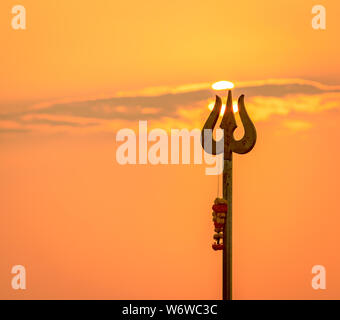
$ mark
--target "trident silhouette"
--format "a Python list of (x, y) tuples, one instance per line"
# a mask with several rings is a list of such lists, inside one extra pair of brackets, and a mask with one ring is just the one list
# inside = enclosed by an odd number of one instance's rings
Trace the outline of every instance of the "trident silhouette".
[(239, 96), (238, 107), (239, 113), (244, 129), (244, 137), (240, 140), (235, 140), (233, 134), (237, 126), (233, 110), (232, 94), (229, 89), (226, 109), (221, 122), (220, 127), (224, 132), (223, 140), (216, 142), (212, 136), (212, 133), (219, 117), (222, 104), (221, 98), (217, 95), (215, 105), (202, 130), (201, 139), (202, 146), (207, 153), (214, 155), (224, 154), (223, 185), (223, 197), (227, 202), (228, 208), (223, 236), (223, 285), (223, 300), (232, 300), (232, 159), (233, 153), (244, 154), (250, 152), (255, 145), (257, 136), (255, 127), (247, 113), (244, 102), (244, 95)]

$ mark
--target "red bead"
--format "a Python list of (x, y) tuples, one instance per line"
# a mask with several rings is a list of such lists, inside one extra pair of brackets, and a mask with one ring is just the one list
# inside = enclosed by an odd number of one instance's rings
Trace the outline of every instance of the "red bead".
[(213, 205), (212, 209), (217, 213), (227, 213), (227, 205), (225, 204), (216, 204), (214, 205)]
[(215, 251), (223, 250), (224, 249), (224, 245), (222, 244), (213, 244), (212, 247)]
[(215, 228), (222, 228), (223, 229), (224, 228), (224, 224), (219, 223), (215, 222), (214, 221)]

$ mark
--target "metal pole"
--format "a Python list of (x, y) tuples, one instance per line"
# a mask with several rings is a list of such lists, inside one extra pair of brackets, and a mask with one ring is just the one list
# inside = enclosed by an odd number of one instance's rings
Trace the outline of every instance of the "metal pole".
[(228, 207), (228, 211), (226, 217), (226, 222), (224, 236), (223, 262), (223, 300), (232, 300), (232, 155), (230, 160), (224, 160), (223, 183), (223, 198), (227, 201)]
[[(235, 141), (233, 134), (237, 126), (233, 110), (232, 94), (229, 90), (225, 113), (221, 121), (220, 128), (224, 130), (224, 150), (217, 149), (217, 143), (212, 137), (212, 131), (216, 125), (221, 110), (222, 102), (221, 98), (216, 95), (216, 102), (214, 108), (208, 118), (202, 130), (201, 142), (205, 151), (211, 154), (216, 155), (224, 153), (223, 188), (223, 197), (227, 202), (228, 210), (227, 208), (226, 221), (224, 231), (223, 266), (223, 282), (222, 286), (223, 290), (223, 300), (232, 300), (232, 153), (244, 154), (250, 152), (253, 148), (256, 142), (257, 136), (255, 127), (246, 110), (244, 102), (244, 95), (240, 95), (238, 102), (238, 110), (244, 129), (244, 135), (242, 139)], [(210, 134), (211, 143), (204, 144), (204, 134), (208, 128), (208, 139)]]

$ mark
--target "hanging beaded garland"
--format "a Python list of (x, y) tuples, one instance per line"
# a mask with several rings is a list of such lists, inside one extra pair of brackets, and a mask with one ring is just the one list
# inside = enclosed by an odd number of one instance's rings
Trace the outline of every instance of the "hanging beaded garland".
[(215, 251), (219, 250), (223, 250), (224, 248), (223, 240), (224, 236), (225, 220), (227, 212), (227, 202), (225, 199), (221, 198), (216, 198), (213, 207), (212, 206), (213, 211), (212, 216), (213, 214), (213, 220), (215, 228), (215, 233), (213, 237), (215, 241), (215, 243), (213, 243), (212, 247)]

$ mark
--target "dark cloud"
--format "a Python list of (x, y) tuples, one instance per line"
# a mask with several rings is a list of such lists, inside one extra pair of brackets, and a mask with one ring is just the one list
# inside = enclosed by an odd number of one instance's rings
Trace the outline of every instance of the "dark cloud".
[[(110, 99), (102, 99), (62, 104), (54, 104), (42, 110), (36, 110), (35, 113), (41, 113), (53, 115), (64, 115), (88, 118), (109, 119), (139, 120), (159, 118), (163, 116), (176, 118), (178, 116), (176, 112), (179, 106), (190, 106), (196, 103), (209, 99), (213, 99), (216, 92), (211, 89), (190, 92), (171, 94), (166, 94), (158, 96), (115, 97)], [(274, 85), (252, 86), (241, 88), (235, 88), (233, 92), (235, 100), (240, 94), (245, 94), (246, 98), (250, 98), (255, 96), (276, 97), (282, 97), (291, 94), (309, 94), (307, 95), (319, 94), (325, 91), (311, 85), (293, 84), (287, 84), (285, 85)], [(142, 114), (143, 108), (153, 109), (157, 109), (157, 112), (149, 114)], [(125, 107), (127, 111), (121, 112), (117, 111), (116, 107)]]
[(4, 128), (0, 128), (0, 134), (7, 133), (26, 133), (31, 131), (32, 130), (26, 129), (18, 129)]
[(247, 97), (261, 96), (282, 97), (287, 95), (296, 94), (306, 94), (310, 95), (319, 94), (326, 91), (321, 90), (321, 89), (311, 85), (301, 84), (287, 84), (283, 85), (271, 85), (255, 86), (251, 86), (243, 88), (235, 88), (233, 91), (236, 96), (243, 94)]
[[(189, 108), (197, 103), (210, 99), (214, 99), (216, 92), (211, 89), (204, 89), (195, 91), (175, 93), (170, 93), (157, 96), (143, 96), (115, 97), (107, 99), (88, 100), (88, 101), (64, 103), (46, 103), (44, 107), (37, 109), (28, 109), (26, 103), (12, 109), (7, 107), (2, 110), (11, 110), (13, 111), (0, 114), (0, 120), (10, 120), (22, 125), (27, 124), (46, 124), (53, 126), (84, 127), (98, 125), (94, 121), (90, 123), (82, 124), (76, 122), (69, 121), (34, 118), (34, 115), (42, 114), (52, 116), (61, 116), (103, 120), (133, 120), (158, 119), (165, 116), (175, 118), (179, 117), (177, 111), (179, 107), (185, 107)], [(305, 84), (290, 83), (286, 84), (267, 84), (259, 86), (250, 86), (233, 89), (234, 100), (240, 95), (244, 93), (247, 99), (257, 96), (272, 97), (282, 97), (294, 94), (302, 94), (313, 95), (331, 91), (322, 90), (317, 86), (310, 84)], [(31, 120), (20, 120), (27, 115), (33, 116)], [(3, 129), (1, 132), (7, 131), (9, 129)]]
[[(176, 111), (179, 106), (185, 106), (211, 98), (212, 90), (201, 90), (193, 92), (173, 94), (167, 94), (159, 96), (151, 96), (147, 97), (143, 96), (131, 97), (119, 97), (108, 99), (101, 99), (82, 102), (77, 102), (65, 104), (55, 104), (42, 110), (36, 110), (35, 113), (41, 113), (53, 115), (64, 115), (88, 118), (113, 119), (126, 119), (126, 120), (158, 118), (161, 116), (169, 116), (176, 117)], [(143, 114), (142, 111), (144, 108), (160, 110), (160, 113), (148, 114)], [(127, 111), (121, 112), (117, 111), (116, 108), (121, 106), (125, 107)]]
[(25, 123), (32, 124), (45, 124), (53, 126), (61, 126), (78, 127), (82, 127), (95, 126), (99, 124), (94, 122), (85, 124), (72, 122), (68, 121), (60, 121), (45, 119), (31, 119), (33, 120), (25, 121)]

